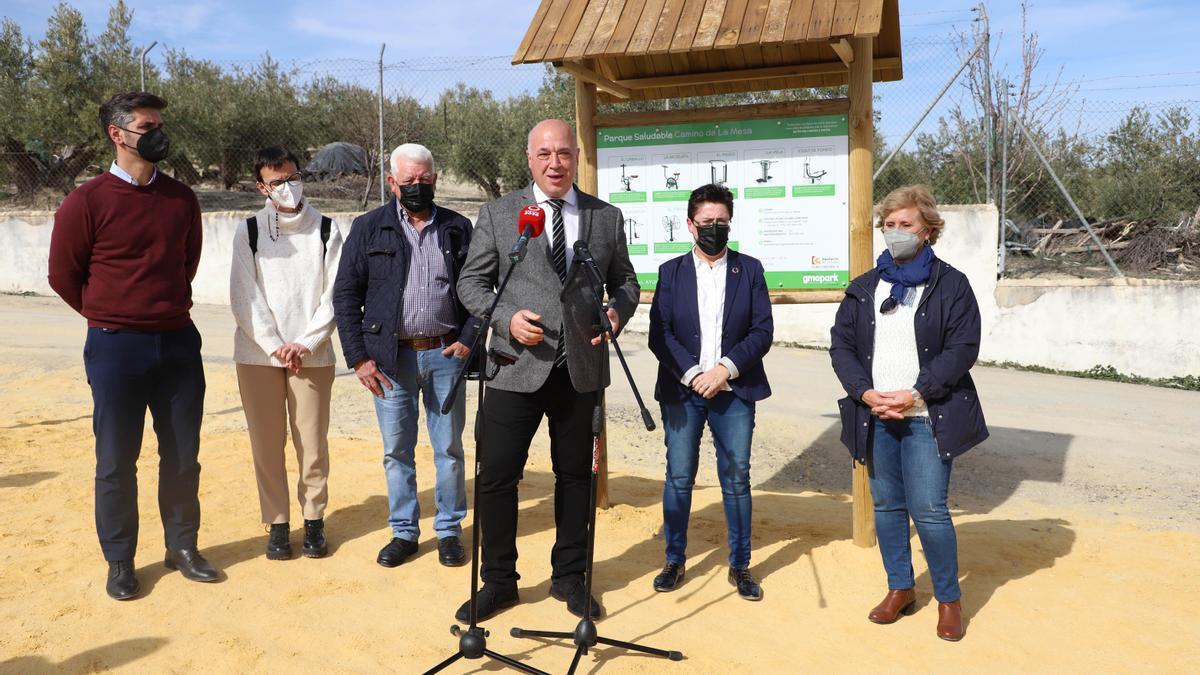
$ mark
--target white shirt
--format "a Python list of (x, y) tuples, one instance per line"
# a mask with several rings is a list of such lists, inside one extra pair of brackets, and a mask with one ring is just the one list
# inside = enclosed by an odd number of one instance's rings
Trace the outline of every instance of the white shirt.
[[(697, 280), (697, 302), (700, 326), (701, 343), (699, 355), (699, 364), (689, 369), (680, 380), (687, 387), (694, 377), (713, 368), (719, 363), (724, 364), (731, 374), (730, 379), (736, 378), (737, 370), (731, 360), (721, 354), (728, 256), (727, 251), (711, 265), (693, 250), (692, 258)], [(732, 391), (727, 382), (723, 387), (723, 391)]]
[[(872, 364), (873, 387), (880, 392), (905, 391), (913, 388), (920, 371), (915, 332), (915, 315), (925, 289), (925, 283), (914, 287), (908, 294), (909, 304), (899, 304), (896, 309), (886, 314), (879, 313), (878, 307), (890, 294), (892, 284), (880, 278), (875, 293), (876, 328)], [(905, 416), (916, 416), (929, 415), (923, 399), (905, 412)]]
[[(134, 178), (114, 161), (110, 167), (110, 172), (124, 181), (133, 185), (138, 186), (140, 185)], [(147, 185), (151, 184), (157, 176), (157, 169), (156, 167), (152, 170), (152, 174), (146, 184)]]
[[(573, 246), (575, 242), (579, 240), (579, 219), (578, 196), (577, 192), (573, 186), (563, 198), (564, 202), (561, 209), (566, 239), (565, 243), (566, 265), (569, 274), (574, 257)], [(546, 219), (545, 230), (547, 234), (546, 243), (552, 248), (554, 243), (553, 234), (553, 222), (554, 212), (548, 196), (534, 182), (533, 190), (536, 203), (546, 211)]]

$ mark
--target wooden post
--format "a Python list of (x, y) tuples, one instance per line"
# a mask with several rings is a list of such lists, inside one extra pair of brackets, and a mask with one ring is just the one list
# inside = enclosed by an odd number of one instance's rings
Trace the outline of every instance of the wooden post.
[[(872, 267), (873, 249), (872, 241), (873, 175), (873, 117), (872, 110), (873, 40), (869, 38), (852, 38), (853, 59), (849, 68), (849, 176), (849, 234), (850, 238), (849, 265), (850, 278), (854, 278), (866, 272)], [(852, 499), (853, 539), (855, 544), (865, 547), (874, 546), (876, 538), (866, 465), (855, 463), (852, 479)]]
[[(577, 180), (580, 188), (587, 193), (598, 196), (598, 181), (596, 143), (596, 130), (594, 122), (596, 110), (596, 84), (575, 78), (576, 129), (579, 152), (577, 172)], [(600, 445), (596, 503), (599, 508), (608, 508), (610, 504), (607, 485), (607, 455), (606, 432), (602, 431), (600, 438)]]

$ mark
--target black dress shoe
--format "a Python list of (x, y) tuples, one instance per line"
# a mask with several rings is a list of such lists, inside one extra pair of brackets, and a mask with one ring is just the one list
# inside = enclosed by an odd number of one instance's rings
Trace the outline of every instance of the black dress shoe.
[(467, 557), (463, 546), (458, 536), (451, 536), (440, 539), (438, 545), (439, 563), (444, 566), (453, 567), (461, 566), (466, 563)]
[(111, 598), (118, 600), (129, 600), (135, 598), (140, 593), (140, 585), (134, 573), (134, 568), (132, 560), (124, 560), (120, 561), (109, 561), (109, 568), (106, 586), (106, 591)]
[(283, 523), (271, 524), (268, 542), (266, 548), (266, 557), (270, 560), (289, 560), (292, 556), (292, 549), (290, 543), (290, 532), (289, 523)]
[[(587, 596), (582, 578), (578, 576), (570, 576), (552, 583), (550, 593), (551, 597), (566, 602), (568, 610), (577, 617), (583, 618), (585, 602)], [(603, 612), (601, 607), (595, 596), (591, 596), (591, 619), (600, 618)]]
[(418, 547), (416, 542), (403, 539), (394, 536), (393, 539), (384, 547), (380, 551), (377, 558), (378, 564), (390, 568), (396, 567), (404, 562), (417, 551)]
[(684, 579), (685, 571), (685, 564), (667, 563), (659, 574), (653, 579), (653, 587), (656, 592), (666, 592), (675, 590)]
[(309, 520), (306, 519), (304, 524), (305, 532), (303, 546), (303, 556), (307, 558), (320, 558), (326, 555), (328, 550), (326, 539), (324, 533), (324, 524), (323, 519)]
[(761, 587), (751, 574), (747, 568), (737, 568), (731, 567), (728, 574), (728, 581), (737, 588), (738, 595), (744, 599), (752, 601), (758, 601), (762, 599), (763, 595)]
[(177, 550), (167, 549), (164, 563), (167, 569), (180, 571), (184, 577), (190, 580), (200, 582), (214, 582), (218, 580), (219, 576), (216, 570), (199, 552), (195, 547)]
[[(516, 586), (505, 586), (485, 582), (476, 597), (476, 609), (477, 621), (483, 621), (501, 610), (518, 604), (520, 600)], [(460, 606), (455, 615), (456, 620), (467, 624), (470, 620), (470, 600)]]

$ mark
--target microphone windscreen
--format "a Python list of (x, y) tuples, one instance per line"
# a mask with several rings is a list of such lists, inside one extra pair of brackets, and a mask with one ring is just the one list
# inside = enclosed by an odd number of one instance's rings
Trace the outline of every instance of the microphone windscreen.
[(581, 239), (576, 241), (573, 245), (573, 249), (575, 256), (584, 259), (590, 257), (590, 251), (586, 241)]
[(545, 211), (537, 205), (530, 205), (523, 208), (519, 215), (517, 228), (519, 233), (525, 232), (526, 228), (531, 228), (530, 238), (535, 238), (539, 236), (543, 233), (545, 226)]

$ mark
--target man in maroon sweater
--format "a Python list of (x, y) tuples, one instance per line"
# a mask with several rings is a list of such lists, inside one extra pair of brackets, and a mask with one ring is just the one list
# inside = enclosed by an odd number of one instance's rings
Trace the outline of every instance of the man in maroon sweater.
[(89, 321), (83, 361), (94, 399), (93, 424), (96, 457), (95, 520), (102, 551), (109, 564), (106, 592), (116, 600), (132, 599), (140, 591), (133, 564), (138, 534), (137, 467), (146, 410), (150, 410), (159, 444), (159, 506), (166, 542), (166, 566), (195, 581), (216, 581), (219, 575), (196, 549), (200, 515), (198, 492), (200, 466), (197, 460), (205, 383), (200, 351), (201, 337), (190, 318), (191, 284), (199, 264), (202, 234), (200, 205), (188, 186), (158, 172), (154, 164), (165, 157), (169, 147), (160, 112), (168, 103), (147, 92), (119, 93), (100, 107), (100, 124), (117, 155), (110, 170), (80, 186), (65, 199), (56, 214), (49, 256), (49, 284), (67, 303)]

